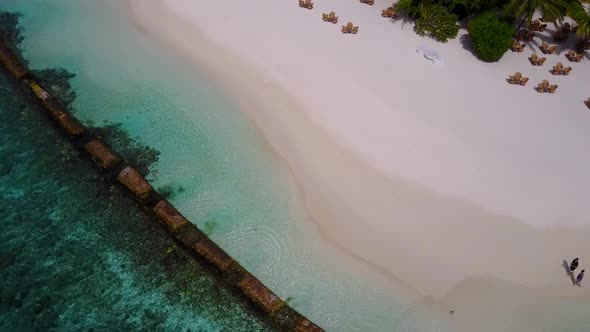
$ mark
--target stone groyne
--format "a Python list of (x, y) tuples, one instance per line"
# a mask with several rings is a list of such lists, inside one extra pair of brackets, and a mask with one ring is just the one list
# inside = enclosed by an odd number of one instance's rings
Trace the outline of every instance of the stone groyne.
[(302, 332), (318, 332), (323, 330), (276, 296), (273, 292), (210, 239), (192, 223), (187, 220), (171, 203), (164, 199), (134, 167), (126, 162), (126, 158), (113, 151), (101, 138), (95, 136), (74, 116), (65, 109), (58, 99), (51, 94), (38, 82), (24, 63), (15, 54), (4, 40), (0, 40), (0, 61), (7, 72), (18, 81), (31, 93), (60, 130), (67, 135), (71, 143), (91, 158), (107, 180), (116, 182), (135, 198), (142, 207), (153, 215), (166, 229), (179, 245), (192, 254), (195, 258), (212, 266), (222, 277), (225, 281), (241, 294), (263, 314), (267, 315), (280, 330)]

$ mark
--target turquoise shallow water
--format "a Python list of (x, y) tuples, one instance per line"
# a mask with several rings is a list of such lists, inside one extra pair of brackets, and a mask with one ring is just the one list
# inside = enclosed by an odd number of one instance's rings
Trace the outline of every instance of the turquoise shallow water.
[[(0, 331), (135, 331), (140, 330), (173, 331), (265, 331), (272, 330), (232, 293), (226, 290), (212, 274), (198, 265), (173, 243), (163, 229), (118, 188), (102, 180), (89, 162), (80, 159), (76, 150), (63, 139), (26, 95), (1, 71), (0, 76), (0, 237)], [(143, 161), (154, 161), (158, 157), (156, 152), (128, 138), (124, 132), (112, 126), (101, 132), (116, 145), (126, 145)]]
[(25, 38), (22, 44), (25, 56), (33, 68), (64, 68), (77, 75), (70, 80), (77, 96), (72, 105), (77, 116), (88, 124), (120, 123), (123, 130), (141, 142), (155, 148), (160, 154), (148, 177), (156, 187), (170, 192), (172, 200), (181, 211), (280, 296), (329, 331), (377, 331), (414, 330), (420, 325), (426, 330), (440, 329), (438, 321), (427, 319), (419, 313), (408, 312), (377, 277), (367, 277), (367, 267), (360, 264), (353, 265), (359, 270), (344, 269), (341, 255), (319, 238), (319, 234), (305, 219), (281, 166), (251, 123), (208, 77), (166, 50), (127, 20), (121, 2), (112, 0), (91, 1), (87, 0), (0, 0), (0, 8), (21, 12)]

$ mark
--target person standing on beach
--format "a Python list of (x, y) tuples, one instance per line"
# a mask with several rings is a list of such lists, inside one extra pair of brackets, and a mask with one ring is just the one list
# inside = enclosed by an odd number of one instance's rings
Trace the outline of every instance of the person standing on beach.
[(580, 283), (582, 280), (583, 279), (585, 270), (582, 270), (578, 275), (576, 279), (576, 282), (579, 287), (580, 287)]
[(578, 267), (578, 258), (573, 258), (575, 259), (571, 262), (570, 266), (570, 270), (573, 274), (574, 270)]

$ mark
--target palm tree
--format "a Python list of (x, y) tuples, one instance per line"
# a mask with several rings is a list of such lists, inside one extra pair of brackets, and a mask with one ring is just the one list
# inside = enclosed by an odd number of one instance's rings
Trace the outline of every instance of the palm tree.
[(424, 16), (425, 10), (432, 2), (431, 0), (400, 0), (394, 6), (397, 11), (404, 10), (409, 17), (416, 19)]
[(567, 15), (577, 22), (578, 27), (577, 30), (577, 34), (581, 37), (580, 42), (578, 45), (579, 51), (583, 51), (584, 47), (585, 46), (590, 43), (590, 7), (587, 11), (584, 7), (580, 2), (574, 1), (570, 5), (567, 11)]
[(522, 18), (522, 20), (518, 27), (519, 30), (526, 20), (527, 24), (527, 27), (530, 28), (532, 22), (532, 18), (536, 10), (539, 10), (544, 17), (552, 21), (559, 20), (561, 21), (568, 5), (567, 4), (566, 0), (510, 0), (505, 8), (506, 14), (512, 14), (518, 18)]

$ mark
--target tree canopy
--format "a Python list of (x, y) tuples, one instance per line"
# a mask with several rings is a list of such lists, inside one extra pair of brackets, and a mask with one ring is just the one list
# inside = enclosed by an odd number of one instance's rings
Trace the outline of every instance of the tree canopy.
[(587, 11), (584, 7), (580, 2), (573, 1), (569, 6), (567, 10), (567, 15), (571, 17), (574, 21), (575, 20), (578, 26), (577, 33), (580, 36), (586, 39), (590, 39), (590, 7)]
[(470, 21), (468, 27), (469, 34), (474, 44), (476, 50), (482, 60), (490, 62), (497, 61), (505, 54), (512, 44), (512, 40), (515, 30), (511, 25), (498, 19), (495, 13), (491, 12), (487, 12), (477, 16)]
[(537, 10), (547, 19), (552, 21), (561, 20), (566, 12), (568, 4), (565, 0), (510, 0), (505, 7), (505, 11), (507, 14), (511, 14), (518, 18), (523, 18), (519, 28), (526, 20), (528, 28), (531, 25), (533, 16)]
[(417, 19), (414, 29), (419, 35), (427, 35), (441, 42), (446, 42), (450, 39), (454, 39), (457, 36), (459, 29), (457, 22), (458, 19), (456, 14), (451, 13), (447, 8), (441, 5), (435, 4), (425, 8), (419, 19)]

